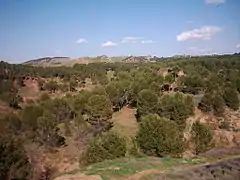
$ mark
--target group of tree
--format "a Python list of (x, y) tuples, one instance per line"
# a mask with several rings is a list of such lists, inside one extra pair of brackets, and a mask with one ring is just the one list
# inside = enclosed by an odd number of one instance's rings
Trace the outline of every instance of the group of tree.
[[(66, 145), (66, 136), (71, 136), (71, 131), (76, 130), (76, 140), (84, 143), (87, 147), (81, 159), (85, 164), (89, 164), (109, 159), (124, 157), (129, 151), (125, 139), (112, 131), (113, 124), (110, 120), (114, 112), (126, 106), (137, 109), (136, 117), (139, 124), (139, 129), (133, 141), (134, 147), (133, 151), (137, 151), (141, 154), (154, 156), (177, 155), (181, 154), (187, 147), (183, 134), (187, 118), (194, 114), (194, 108), (198, 108), (205, 112), (213, 112), (217, 115), (222, 115), (226, 106), (236, 111), (239, 107), (240, 75), (240, 66), (239, 55), (232, 56), (206, 57), (198, 57), (190, 59), (171, 60), (162, 62), (137, 64), (131, 63), (94, 63), (86, 65), (77, 64), (72, 67), (34, 67), (22, 65), (13, 65), (2, 62), (0, 64), (0, 99), (9, 103), (10, 106), (18, 110), (1, 118), (4, 125), (3, 131), (1, 131), (0, 152), (0, 163), (4, 161), (4, 166), (0, 166), (0, 178), (15, 179), (25, 176), (27, 180), (30, 175), (24, 171), (19, 172), (15, 169), (19, 165), (29, 168), (29, 161), (23, 147), (16, 144), (20, 141), (36, 143), (40, 146), (48, 148), (54, 148)], [(69, 92), (85, 82), (86, 78), (90, 78), (95, 87), (92, 91), (84, 90), (77, 93), (71, 93), (61, 98), (52, 98), (50, 94), (46, 92), (41, 95), (38, 101), (19, 107), (22, 98), (18, 96), (18, 86), (24, 86), (22, 79), (32, 77), (39, 79), (39, 89), (54, 92), (62, 88)], [(192, 141), (195, 145), (196, 154), (211, 148), (212, 133), (210, 129), (198, 122), (193, 125), (192, 134)], [(165, 84), (170, 85), (175, 84), (179, 89), (175, 92), (162, 92), (162, 88)], [(160, 68), (169, 68), (168, 76), (163, 76), (160, 72)], [(195, 104), (196, 94), (202, 96), (198, 105)], [(186, 75), (182, 77), (178, 77), (178, 70), (183, 70)], [(65, 136), (60, 132), (63, 124), (67, 132)], [(108, 71), (114, 71), (113, 75), (108, 79)], [(60, 81), (54, 81), (55, 77)]]

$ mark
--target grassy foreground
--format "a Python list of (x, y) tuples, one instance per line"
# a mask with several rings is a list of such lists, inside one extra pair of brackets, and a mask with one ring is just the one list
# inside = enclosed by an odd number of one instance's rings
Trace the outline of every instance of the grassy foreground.
[(125, 179), (130, 176), (139, 172), (147, 170), (157, 170), (161, 171), (168, 170), (174, 167), (186, 165), (192, 165), (207, 162), (207, 160), (203, 158), (183, 159), (185, 158), (163, 158), (147, 157), (144, 157), (140, 158), (127, 158), (108, 161), (97, 163), (83, 169), (65, 173), (64, 174), (60, 174), (59, 176), (69, 174), (78, 174), (95, 175), (99, 175), (103, 180), (118, 179)]

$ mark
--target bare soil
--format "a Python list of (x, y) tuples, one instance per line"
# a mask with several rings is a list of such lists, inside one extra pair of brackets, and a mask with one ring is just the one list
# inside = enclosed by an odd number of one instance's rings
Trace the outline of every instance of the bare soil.
[(201, 165), (197, 165), (190, 168), (178, 168), (174, 169), (164, 172), (160, 172), (149, 174), (143, 175), (141, 178), (133, 180), (240, 180), (240, 157), (234, 157), (236, 158), (232, 158), (224, 160), (223, 160), (213, 163), (208, 163)]

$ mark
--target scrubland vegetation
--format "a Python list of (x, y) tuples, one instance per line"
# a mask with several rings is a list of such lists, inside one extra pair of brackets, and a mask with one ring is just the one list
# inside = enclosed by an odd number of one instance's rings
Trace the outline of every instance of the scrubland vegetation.
[[(0, 180), (14, 179), (23, 180), (49, 178), (52, 166), (39, 168), (38, 159), (41, 153), (52, 154), (69, 146), (72, 141), (77, 148), (76, 157), (81, 167), (106, 160), (129, 157), (144, 157), (148, 156), (161, 157), (182, 157), (184, 152), (189, 150), (194, 154), (202, 153), (214, 147), (214, 132), (208, 122), (203, 123), (197, 120), (190, 125), (189, 132), (192, 138), (187, 138), (183, 135), (187, 130), (188, 123), (187, 119), (195, 116), (196, 109), (206, 114), (211, 114), (216, 117), (222, 117), (227, 108), (233, 111), (239, 110), (240, 76), (240, 55), (209, 56), (175, 59), (169, 59), (157, 62), (139, 63), (104, 63), (76, 64), (72, 67), (34, 67), (26, 65), (16, 65), (0, 62), (0, 173)], [(113, 115), (126, 107), (136, 110), (135, 119), (137, 126), (137, 133), (117, 133), (116, 126), (112, 120)], [(38, 86), (32, 86), (31, 91), (37, 93), (29, 99), (20, 91), (27, 86), (27, 81)], [(30, 153), (32, 147), (37, 147), (34, 151)], [(128, 125), (128, 121), (123, 118), (124, 122)], [(224, 124), (223, 128), (228, 125)]]

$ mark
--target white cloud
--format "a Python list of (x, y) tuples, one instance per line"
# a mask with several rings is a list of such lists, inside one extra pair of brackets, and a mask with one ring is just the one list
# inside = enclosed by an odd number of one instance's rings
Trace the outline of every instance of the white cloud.
[(131, 36), (127, 37), (124, 37), (121, 42), (124, 43), (133, 43), (138, 42), (138, 41), (143, 39), (143, 37), (136, 37)]
[(156, 43), (152, 40), (144, 40), (140, 42), (143, 44), (145, 44)]
[(240, 43), (235, 46), (237, 47), (235, 48), (240, 49)]
[(208, 4), (213, 4), (217, 5), (220, 4), (225, 3), (225, 0), (206, 0), (204, 1)]
[(104, 43), (100, 46), (104, 47), (113, 46), (117, 46), (117, 43), (115, 43), (111, 41), (108, 41)]
[(210, 40), (212, 37), (212, 36), (221, 31), (221, 28), (214, 26), (204, 26), (198, 29), (194, 29), (189, 31), (182, 32), (181, 34), (177, 35), (177, 41), (184, 41), (192, 39), (206, 40)]
[(76, 43), (80, 44), (84, 43), (88, 43), (89, 42), (85, 39), (81, 38), (77, 40)]

